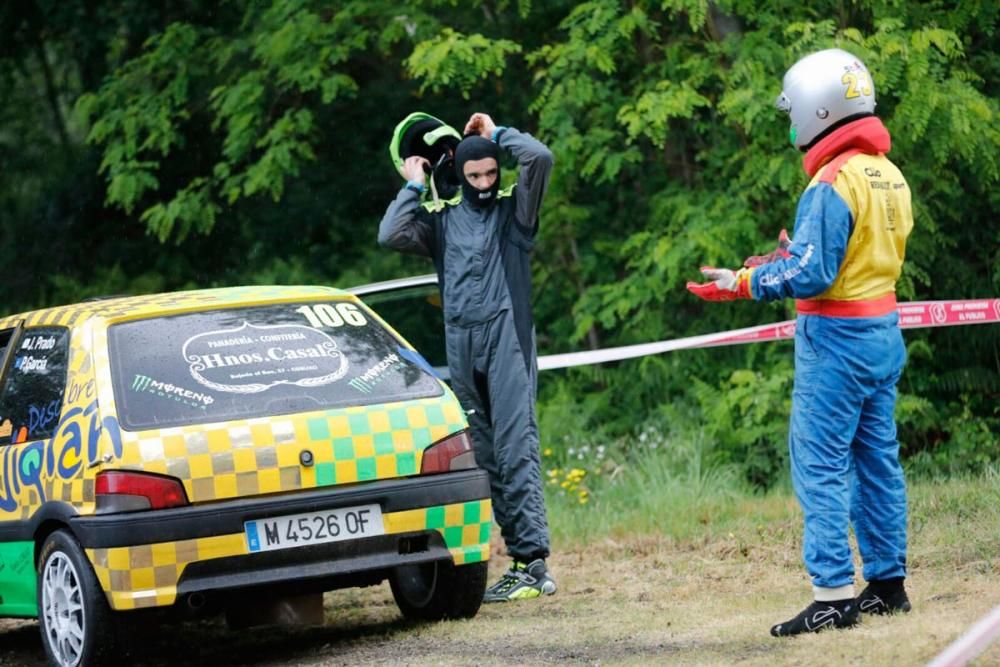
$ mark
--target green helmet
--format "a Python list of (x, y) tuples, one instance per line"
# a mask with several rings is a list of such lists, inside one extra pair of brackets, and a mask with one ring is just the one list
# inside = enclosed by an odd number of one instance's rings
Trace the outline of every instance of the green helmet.
[(458, 195), (460, 186), (454, 167), (454, 152), (462, 137), (457, 130), (435, 117), (422, 112), (413, 112), (396, 125), (390, 145), (390, 154), (394, 165), (401, 176), (405, 159), (416, 154), (427, 159), (430, 164), (425, 169), (431, 176), (431, 186), (434, 200), (442, 199), (449, 200)]
[(454, 151), (461, 139), (459, 132), (439, 119), (423, 112), (413, 112), (402, 120), (395, 128), (390, 145), (390, 153), (393, 163), (401, 175), (405, 159), (414, 155), (420, 155), (428, 160), (432, 167), (437, 165), (443, 156), (453, 155)]

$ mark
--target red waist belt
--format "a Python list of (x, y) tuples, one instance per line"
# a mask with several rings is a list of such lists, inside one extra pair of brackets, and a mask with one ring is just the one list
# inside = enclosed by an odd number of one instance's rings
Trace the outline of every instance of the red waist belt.
[(864, 317), (877, 317), (893, 312), (897, 305), (895, 293), (891, 292), (884, 296), (874, 299), (852, 301), (811, 299), (802, 299), (796, 300), (797, 314), (817, 315), (831, 317), (859, 318)]

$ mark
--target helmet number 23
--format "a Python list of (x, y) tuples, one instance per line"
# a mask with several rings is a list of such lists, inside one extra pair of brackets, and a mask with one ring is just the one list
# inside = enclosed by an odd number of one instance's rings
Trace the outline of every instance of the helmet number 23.
[(846, 72), (842, 77), (841, 82), (847, 86), (845, 98), (850, 99), (858, 97), (861, 95), (868, 96), (872, 95), (872, 88), (869, 80), (867, 76), (864, 72)]

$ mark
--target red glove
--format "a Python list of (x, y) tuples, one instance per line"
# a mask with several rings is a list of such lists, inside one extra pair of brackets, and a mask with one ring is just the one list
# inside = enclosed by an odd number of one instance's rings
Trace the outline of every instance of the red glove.
[(743, 264), (744, 267), (752, 268), (778, 260), (789, 258), (791, 255), (787, 249), (792, 242), (788, 235), (786, 230), (782, 229), (779, 234), (777, 247), (771, 252), (764, 255), (755, 256), (751, 256), (746, 259)]
[(734, 272), (728, 269), (719, 269), (712, 267), (701, 267), (701, 273), (712, 282), (704, 283), (688, 282), (685, 287), (695, 295), (707, 301), (727, 301), (739, 299), (752, 299), (750, 280), (753, 268), (744, 268)]

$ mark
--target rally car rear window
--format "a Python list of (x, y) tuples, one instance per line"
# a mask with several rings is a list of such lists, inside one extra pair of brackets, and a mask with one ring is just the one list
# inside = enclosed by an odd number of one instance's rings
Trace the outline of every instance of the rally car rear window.
[(159, 428), (429, 397), (442, 394), (443, 389), (422, 357), (404, 346), (363, 307), (351, 302), (335, 301), (274, 305), (202, 312), (120, 323), (109, 327), (109, 350), (119, 422), (128, 430)]

